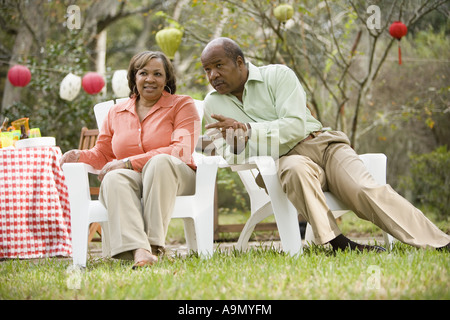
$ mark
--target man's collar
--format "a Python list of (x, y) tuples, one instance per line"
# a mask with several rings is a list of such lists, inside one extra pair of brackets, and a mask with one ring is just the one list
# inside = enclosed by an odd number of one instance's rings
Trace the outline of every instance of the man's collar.
[(258, 81), (263, 82), (263, 79), (260, 72), (259, 68), (254, 65), (250, 62), (247, 62), (247, 67), (249, 71), (249, 75), (247, 81)]

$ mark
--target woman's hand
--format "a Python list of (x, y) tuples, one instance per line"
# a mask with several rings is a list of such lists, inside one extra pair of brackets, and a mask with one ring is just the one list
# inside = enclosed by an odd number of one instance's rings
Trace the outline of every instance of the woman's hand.
[(105, 175), (110, 171), (118, 169), (126, 169), (126, 166), (124, 162), (120, 160), (113, 160), (105, 165), (101, 170), (98, 176), (98, 178), (101, 182), (102, 181)]
[(67, 151), (60, 159), (60, 163), (61, 167), (64, 163), (69, 163), (78, 162), (80, 155), (81, 151), (76, 149), (75, 149)]

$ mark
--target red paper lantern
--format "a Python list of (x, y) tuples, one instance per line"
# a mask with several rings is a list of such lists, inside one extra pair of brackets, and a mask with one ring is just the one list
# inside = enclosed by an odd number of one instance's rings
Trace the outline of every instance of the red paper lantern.
[(7, 76), (10, 82), (13, 86), (24, 87), (30, 82), (31, 78), (31, 73), (29, 69), (25, 66), (21, 65), (16, 65), (9, 69)]
[(398, 40), (398, 48), (399, 62), (400, 66), (402, 64), (401, 57), (401, 53), (400, 42), (401, 38), (407, 34), (407, 26), (401, 22), (400, 21), (396, 21), (391, 24), (389, 31), (390, 35)]
[(99, 93), (103, 88), (105, 84), (104, 78), (99, 74), (95, 72), (88, 72), (82, 79), (82, 86), (85, 91), (89, 94), (93, 95)]

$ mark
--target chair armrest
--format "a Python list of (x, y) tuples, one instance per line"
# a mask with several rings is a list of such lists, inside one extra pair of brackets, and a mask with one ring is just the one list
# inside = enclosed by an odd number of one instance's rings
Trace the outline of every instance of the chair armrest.
[(94, 169), (91, 165), (85, 164), (84, 164), (86, 167), (87, 172), (92, 174), (97, 175), (99, 174), (101, 170)]
[(230, 166), (223, 157), (219, 156), (212, 156), (203, 154), (198, 152), (194, 152), (193, 155), (194, 161), (198, 167), (199, 164), (206, 163), (217, 163), (218, 167), (221, 168), (226, 168), (230, 167)]
[(90, 173), (98, 175), (100, 172), (100, 170), (95, 169), (90, 165), (85, 163), (79, 162), (74, 162), (70, 163), (64, 163), (62, 166), (63, 171), (66, 178), (66, 183), (69, 190), (74, 187), (74, 190), (78, 190), (86, 188), (89, 190), (89, 184), (88, 173)]
[(208, 185), (208, 188), (215, 183), (217, 173), (217, 169), (222, 162), (223, 158), (219, 156), (207, 156), (200, 154), (196, 154), (195, 160), (197, 167), (197, 189)]
[(209, 156), (213, 156), (216, 155), (215, 148), (214, 144), (212, 140), (209, 136), (205, 135), (201, 135), (199, 138), (196, 146), (195, 149), (196, 152), (202, 152)]
[(61, 166), (64, 173), (67, 187), (68, 187), (69, 197), (70, 202), (75, 201), (83, 200), (87, 199), (90, 200), (90, 188), (89, 184), (88, 173), (98, 174), (99, 170), (94, 169), (93, 167), (87, 164), (78, 162), (79, 163), (65, 163)]
[(268, 156), (255, 156), (249, 158), (247, 162), (240, 164), (227, 164), (225, 160), (226, 165), (219, 166), (221, 167), (229, 167), (233, 171), (243, 171), (257, 168), (263, 174), (268, 175), (272, 175), (277, 174), (276, 166), (275, 161), (272, 157)]
[(275, 162), (273, 158), (269, 156), (257, 156), (253, 157), (250, 157), (247, 162), (242, 164), (228, 165), (227, 167), (231, 168), (232, 171), (240, 171), (253, 169), (258, 168), (261, 174), (268, 175), (273, 175), (277, 174)]
[[(196, 205), (201, 206), (207, 205), (213, 202), (214, 197), (217, 174), (217, 170), (222, 157), (216, 156), (205, 156), (201, 154), (196, 154), (196, 166), (197, 164), (196, 179), (195, 196), (199, 198), (199, 201), (196, 202)], [(211, 201), (207, 200), (210, 199)]]
[(275, 161), (272, 157), (268, 156), (256, 156), (258, 157), (253, 157), (249, 158), (249, 163), (254, 164), (257, 166), (262, 176), (268, 175), (273, 176), (273, 175), (277, 176), (277, 170), (276, 166)]

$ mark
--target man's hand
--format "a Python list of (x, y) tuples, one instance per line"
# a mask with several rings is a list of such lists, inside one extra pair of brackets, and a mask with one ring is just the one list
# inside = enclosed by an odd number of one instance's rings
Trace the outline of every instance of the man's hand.
[(230, 145), (234, 151), (235, 155), (241, 152), (245, 149), (249, 136), (248, 128), (245, 123), (239, 122), (234, 119), (230, 118), (220, 115), (214, 115), (210, 116), (218, 122), (211, 124), (205, 126), (206, 129), (214, 129), (218, 130), (226, 141), (226, 143)]

